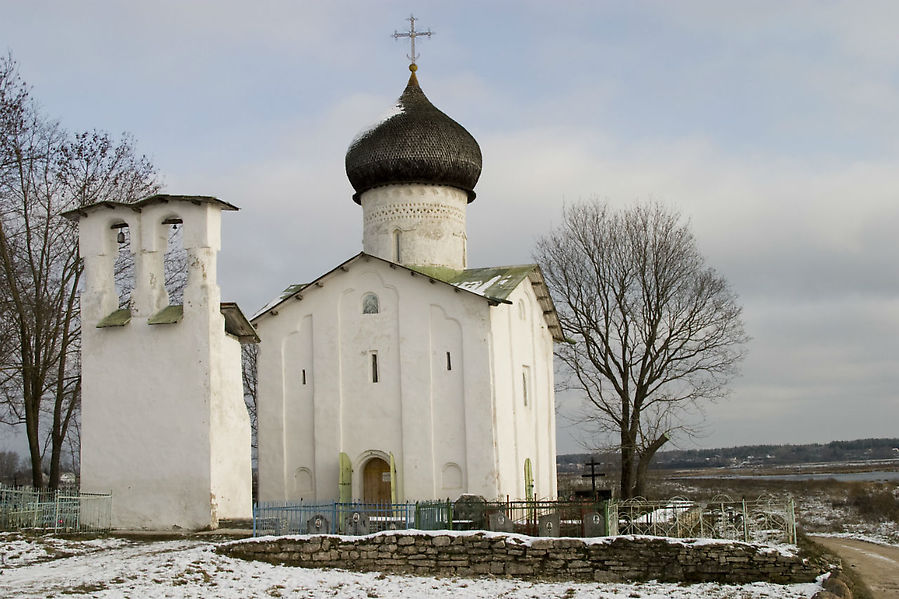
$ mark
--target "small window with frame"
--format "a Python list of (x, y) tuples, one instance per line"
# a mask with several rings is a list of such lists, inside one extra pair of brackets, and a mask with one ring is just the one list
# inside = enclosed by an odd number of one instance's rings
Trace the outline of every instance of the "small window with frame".
[(371, 368), (371, 383), (379, 383), (379, 372), (378, 355), (376, 351), (372, 351), (370, 354)]

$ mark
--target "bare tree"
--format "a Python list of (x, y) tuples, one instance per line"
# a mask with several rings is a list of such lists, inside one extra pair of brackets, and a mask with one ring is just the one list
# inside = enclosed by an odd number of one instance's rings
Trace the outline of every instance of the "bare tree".
[(722, 397), (744, 354), (744, 345), (748, 340), (742, 324), (742, 310), (725, 279), (705, 263), (688, 225), (683, 223), (680, 215), (655, 203), (616, 211), (597, 201), (564, 208), (562, 223), (538, 242), (535, 256), (542, 268), (569, 343), (560, 344), (556, 354), (564, 372), (559, 383), (582, 394), (587, 407), (582, 418), (600, 434), (613, 439), (621, 458), (620, 492), (623, 499), (644, 495), (647, 470), (655, 453), (676, 434), (694, 434), (702, 415), (702, 402)]
[(242, 344), (242, 374), (244, 397), (250, 419), (251, 427), (251, 445), (254, 456), (258, 447), (257, 433), (258, 431), (257, 408), (257, 397), (258, 381), (257, 374), (258, 344), (252, 343)]
[(137, 155), (129, 136), (116, 143), (108, 134), (96, 131), (71, 135), (39, 113), (11, 57), (0, 58), (0, 290), (3, 294), (0, 331), (12, 331), (11, 349), (3, 361), (1, 386), (5, 422), (25, 424), (34, 487), (43, 486), (42, 462), (48, 461), (50, 486), (55, 488), (59, 483), (61, 460), (69, 428), (77, 413), (80, 400), (80, 324), (78, 308), (78, 291), (82, 269), (78, 254), (77, 226), (60, 215), (66, 210), (105, 200), (130, 201), (158, 190), (154, 168), (145, 157)]

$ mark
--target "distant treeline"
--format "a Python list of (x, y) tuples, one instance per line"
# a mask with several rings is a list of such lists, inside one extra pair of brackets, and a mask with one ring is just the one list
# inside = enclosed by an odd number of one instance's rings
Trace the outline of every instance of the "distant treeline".
[[(831, 462), (899, 458), (899, 438), (882, 438), (847, 441), (835, 441), (823, 444), (787, 445), (757, 445), (710, 449), (675, 450), (659, 452), (653, 462), (653, 469), (684, 469), (714, 467), (753, 466), (768, 466), (823, 462)], [(566, 454), (557, 457), (559, 472), (571, 472), (582, 469), (584, 463), (593, 456), (607, 466), (617, 466), (617, 454), (610, 453), (592, 454)]]

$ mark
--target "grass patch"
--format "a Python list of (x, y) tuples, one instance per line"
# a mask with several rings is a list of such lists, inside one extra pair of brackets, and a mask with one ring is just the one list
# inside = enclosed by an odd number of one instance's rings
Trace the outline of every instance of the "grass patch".
[(108, 589), (106, 583), (85, 583), (80, 585), (60, 591), (64, 594), (79, 595), (92, 593)]

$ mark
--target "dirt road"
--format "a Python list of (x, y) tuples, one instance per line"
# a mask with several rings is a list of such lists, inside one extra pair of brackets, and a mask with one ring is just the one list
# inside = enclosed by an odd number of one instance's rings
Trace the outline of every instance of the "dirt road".
[(854, 568), (871, 590), (875, 599), (899, 599), (899, 547), (881, 545), (850, 539), (814, 536), (814, 540), (843, 558), (843, 568)]

